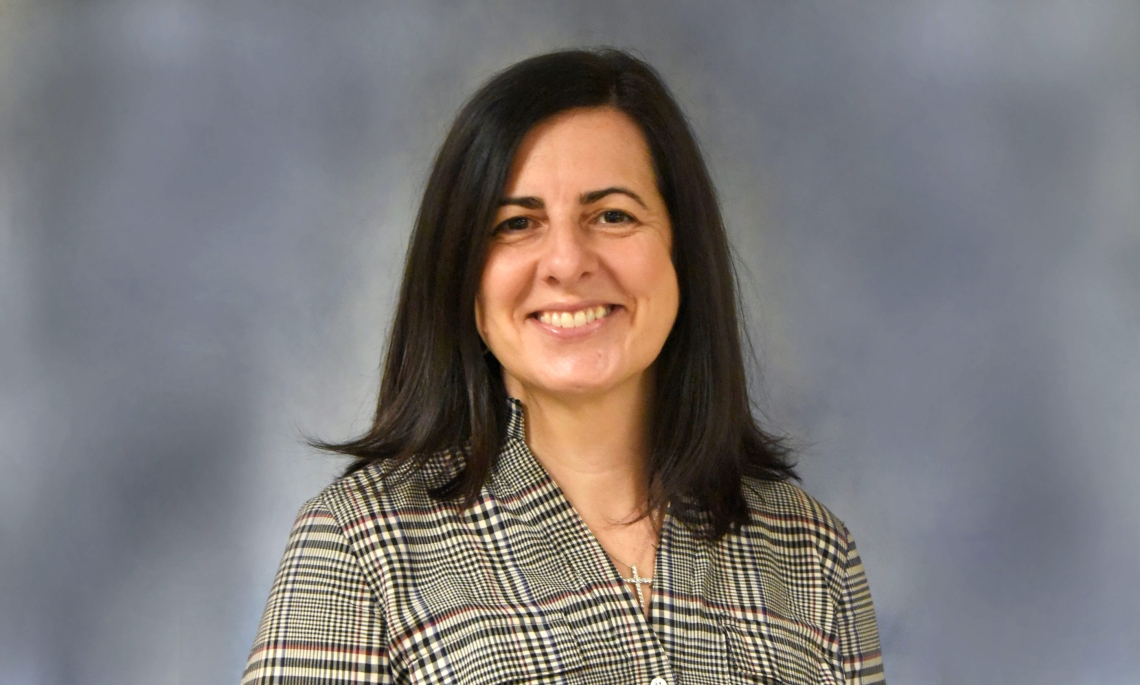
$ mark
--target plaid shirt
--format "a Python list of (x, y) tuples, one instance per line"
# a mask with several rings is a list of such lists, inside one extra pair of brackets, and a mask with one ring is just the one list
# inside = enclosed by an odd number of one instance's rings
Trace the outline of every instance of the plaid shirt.
[(374, 465), (336, 482), (302, 508), (294, 526), (244, 675), (243, 684), (392, 683), (554, 683), (663, 685), (708, 683), (867, 684), (884, 682), (879, 641), (868, 585), (854, 542), (843, 523), (793, 484), (746, 479), (744, 488), (753, 516), (750, 524), (716, 542), (700, 540), (669, 514), (665, 518), (655, 567), (651, 609), (648, 618), (602, 548), (526, 446), (520, 406), (513, 405), (507, 441), (493, 473), (473, 508), (431, 498), (426, 491), (440, 474), (424, 468), (382, 478)]

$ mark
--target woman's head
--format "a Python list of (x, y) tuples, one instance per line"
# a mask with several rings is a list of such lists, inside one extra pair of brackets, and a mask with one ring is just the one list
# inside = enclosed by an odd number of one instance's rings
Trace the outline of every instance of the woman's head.
[(585, 400), (618, 390), (623, 397), (643, 397), (651, 387), (649, 370), (673, 327), (678, 308), (678, 284), (672, 262), (672, 230), (645, 139), (636, 123), (620, 110), (607, 106), (566, 110), (534, 126), (519, 146), (496, 213), (475, 305), (477, 330), (502, 368), (508, 393), (525, 401), (541, 394)]
[[(329, 447), (359, 457), (352, 470), (375, 461), (413, 459), (448, 450), (466, 452), (464, 472), (438, 493), (473, 500), (488, 475), (505, 436), (508, 397), (498, 353), (511, 371), (530, 368), (521, 357), (544, 350), (529, 343), (527, 326), (550, 329), (540, 318), (589, 304), (627, 318), (618, 350), (598, 372), (611, 380), (656, 360), (650, 410), (651, 427), (649, 465), (660, 494), (716, 536), (748, 516), (739, 489), (742, 474), (776, 479), (792, 475), (778, 443), (757, 428), (750, 411), (737, 320), (735, 281), (715, 193), (686, 119), (651, 67), (621, 51), (574, 51), (545, 54), (520, 62), (491, 79), (464, 105), (435, 159), (412, 234), (373, 427), (359, 440)], [(545, 251), (527, 245), (528, 217), (565, 229), (577, 203), (576, 222), (595, 221), (592, 232), (553, 231)], [(574, 374), (588, 371), (588, 359), (563, 354), (564, 372), (544, 375), (542, 382), (572, 384)], [(591, 173), (575, 176), (551, 154), (576, 154)], [(530, 276), (530, 286), (513, 284), (527, 268), (547, 270)], [(629, 240), (623, 254), (604, 240)], [(607, 192), (601, 197), (581, 197), (617, 187), (633, 194)], [(573, 331), (544, 330), (547, 335), (573, 337)], [(637, 158), (614, 155), (615, 145)], [(622, 211), (638, 219), (634, 231)]]

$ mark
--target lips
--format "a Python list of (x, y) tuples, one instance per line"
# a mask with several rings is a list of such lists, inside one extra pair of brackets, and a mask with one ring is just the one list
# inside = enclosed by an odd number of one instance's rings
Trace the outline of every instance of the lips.
[(592, 323), (609, 315), (615, 308), (611, 305), (597, 305), (584, 307), (576, 310), (543, 310), (531, 315), (543, 323), (558, 328), (575, 328)]

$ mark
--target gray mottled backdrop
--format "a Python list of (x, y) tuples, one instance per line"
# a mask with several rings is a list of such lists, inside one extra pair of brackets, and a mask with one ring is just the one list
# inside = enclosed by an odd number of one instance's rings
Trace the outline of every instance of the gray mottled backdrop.
[(332, 478), (342, 463), (300, 447), (301, 433), (343, 438), (365, 426), (409, 226), (430, 159), (458, 105), (484, 78), (520, 58), (561, 46), (611, 44), (636, 50), (660, 69), (690, 115), (717, 181), (737, 251), (769, 417), (801, 442), (804, 485), (847, 521), (861, 545), (879, 612), (888, 676), (895, 683), (1136, 683), (1140, 665), (1140, 460), (1140, 4), (1133, 2), (558, 2), (328, 2), (145, 0), (62, 2), (0, 0), (0, 684), (224, 683), (237, 681), (295, 510)]

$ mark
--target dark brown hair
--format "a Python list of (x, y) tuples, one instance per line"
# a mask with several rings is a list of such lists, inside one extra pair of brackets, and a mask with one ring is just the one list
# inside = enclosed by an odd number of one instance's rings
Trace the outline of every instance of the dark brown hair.
[(649, 459), (655, 504), (670, 503), (675, 514), (704, 536), (715, 538), (749, 519), (741, 488), (743, 475), (776, 481), (795, 477), (783, 442), (761, 430), (751, 412), (738, 321), (736, 283), (719, 207), (709, 175), (684, 115), (653, 68), (624, 52), (607, 49), (561, 51), (529, 58), (492, 77), (461, 109), (435, 160), (412, 233), (396, 312), (387, 348), (376, 414), (371, 428), (360, 438), (341, 444), (316, 443), (319, 447), (356, 457), (347, 474), (379, 461), (393, 466), (443, 453), (463, 456), (461, 471), (431, 493), (438, 498), (462, 498), (466, 506), (474, 503), (504, 443), (509, 407), (499, 362), (482, 347), (474, 319), (474, 303), (492, 233), (492, 223), (518, 145), (534, 126), (560, 112), (576, 108), (610, 106), (622, 111), (640, 126), (650, 150), (660, 192), (665, 201), (673, 230), (673, 258), (681, 295), (676, 321), (656, 362)]

